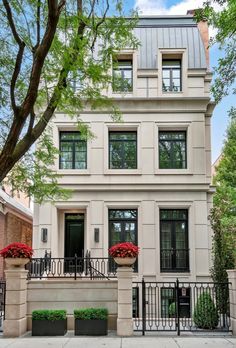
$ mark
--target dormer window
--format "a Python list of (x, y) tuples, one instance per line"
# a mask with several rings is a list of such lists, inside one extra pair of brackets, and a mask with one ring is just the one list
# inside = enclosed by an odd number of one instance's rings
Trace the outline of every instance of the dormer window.
[(133, 88), (133, 68), (132, 59), (127, 60), (119, 59), (113, 62), (113, 92), (132, 92)]
[(178, 92), (182, 91), (181, 74), (181, 60), (162, 59), (162, 88), (163, 92)]

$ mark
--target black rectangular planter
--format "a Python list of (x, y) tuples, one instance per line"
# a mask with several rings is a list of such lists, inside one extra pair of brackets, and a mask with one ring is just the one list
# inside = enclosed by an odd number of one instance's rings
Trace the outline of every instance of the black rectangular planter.
[(32, 320), (32, 336), (61, 336), (66, 334), (67, 330), (67, 319), (63, 319), (65, 320), (57, 320), (53, 321), (45, 320)]
[(98, 319), (92, 320), (88, 319), (84, 320), (79, 319), (75, 319), (75, 335), (83, 335), (94, 336), (107, 335), (107, 329), (108, 325), (107, 320), (96, 320)]

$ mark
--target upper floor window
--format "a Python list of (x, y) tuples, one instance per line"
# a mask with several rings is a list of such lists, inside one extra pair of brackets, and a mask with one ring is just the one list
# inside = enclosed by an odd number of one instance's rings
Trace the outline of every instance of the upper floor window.
[(187, 167), (186, 148), (186, 131), (159, 131), (159, 169), (186, 169)]
[(109, 169), (137, 169), (137, 132), (133, 131), (125, 131), (127, 132), (119, 131), (110, 131), (109, 134)]
[(80, 132), (71, 132), (67, 131), (69, 132), (60, 132), (60, 161), (59, 168), (62, 169), (86, 169), (87, 167), (87, 144), (85, 140), (81, 138), (81, 136)]
[(163, 92), (179, 92), (182, 90), (181, 81), (181, 60), (171, 60), (163, 59), (162, 62), (162, 88)]
[(133, 67), (132, 60), (118, 60), (114, 62), (113, 69), (113, 91), (116, 92), (131, 92), (133, 89)]

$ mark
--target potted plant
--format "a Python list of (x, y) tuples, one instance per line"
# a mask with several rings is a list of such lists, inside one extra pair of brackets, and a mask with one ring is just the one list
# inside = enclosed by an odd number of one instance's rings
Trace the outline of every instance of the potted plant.
[(25, 244), (16, 242), (10, 244), (4, 248), (0, 251), (0, 255), (4, 258), (7, 265), (9, 266), (18, 267), (22, 267), (29, 262), (29, 261), (33, 254), (33, 249), (29, 246)]
[(32, 313), (32, 336), (54, 336), (65, 335), (67, 331), (67, 325), (66, 310), (34, 310)]
[(130, 242), (125, 242), (123, 243), (117, 244), (113, 246), (109, 249), (109, 255), (113, 257), (116, 263), (121, 266), (131, 266), (135, 262), (139, 252), (139, 247)]
[(108, 310), (105, 308), (88, 308), (86, 309), (75, 309), (74, 311), (75, 325), (75, 335), (88, 335), (90, 336), (107, 335), (108, 319)]
[(168, 314), (170, 318), (175, 318), (176, 316), (176, 304), (177, 303), (173, 302), (169, 305), (168, 312)]

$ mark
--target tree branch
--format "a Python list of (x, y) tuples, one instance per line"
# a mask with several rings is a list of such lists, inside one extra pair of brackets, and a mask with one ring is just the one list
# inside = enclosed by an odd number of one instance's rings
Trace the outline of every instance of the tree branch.
[(10, 85), (10, 92), (11, 102), (15, 118), (17, 115), (17, 111), (18, 109), (16, 105), (15, 98), (15, 90), (16, 82), (20, 72), (21, 68), (22, 62), (25, 46), (24, 42), (23, 42), (19, 45), (19, 49), (17, 55), (14, 69)]
[(18, 33), (17, 32), (13, 18), (11, 8), (8, 1), (7, 0), (3, 0), (3, 3), (6, 10), (7, 16), (8, 21), (14, 38), (16, 42), (17, 42), (19, 46), (21, 45), (23, 41), (21, 39)]
[(100, 25), (101, 26), (104, 23), (107, 13), (109, 9), (109, 0), (106, 0), (106, 10), (104, 12), (103, 16), (100, 21), (99, 20), (95, 27), (94, 32), (94, 38), (91, 46), (91, 50), (95, 49), (94, 48), (95, 43), (97, 38), (98, 33), (98, 29)]

